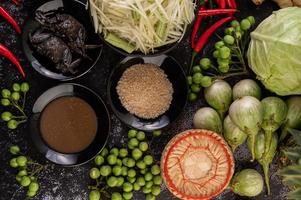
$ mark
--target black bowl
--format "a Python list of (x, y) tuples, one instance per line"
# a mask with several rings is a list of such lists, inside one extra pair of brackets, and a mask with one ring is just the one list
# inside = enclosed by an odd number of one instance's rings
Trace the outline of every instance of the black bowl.
[[(67, 166), (73, 166), (83, 164), (89, 161), (95, 157), (102, 149), (106, 144), (110, 129), (111, 124), (110, 119), (109, 113), (104, 102), (102, 100), (96, 93), (86, 87), (77, 84), (68, 83), (62, 84), (55, 87), (51, 88), (43, 93), (36, 101), (33, 107), (32, 112), (33, 113), (30, 119), (30, 133), (33, 141), (38, 150), (45, 156), (45, 158), (56, 164)], [(93, 108), (96, 113), (98, 121), (98, 126), (97, 133), (94, 140), (87, 148), (82, 151), (78, 153), (68, 154), (61, 153), (49, 147), (42, 137), (40, 131), (40, 117), (43, 110), (50, 102), (62, 96), (75, 96), (80, 98), (84, 100)]]
[(187, 30), (180, 39), (176, 42), (171, 44), (165, 45), (164, 46), (155, 48), (155, 51), (147, 54), (145, 54), (140, 51), (135, 51), (131, 53), (128, 53), (122, 49), (119, 48), (107, 42), (104, 38), (102, 34), (99, 34), (100, 37), (104, 43), (112, 49), (122, 55), (127, 56), (136, 56), (153, 57), (158, 56), (164, 54), (166, 54), (175, 49), (179, 44), (182, 40), (182, 39), (186, 37)]
[[(127, 125), (132, 128), (133, 128), (149, 132), (165, 128), (179, 116), (186, 105), (188, 93), (188, 87), (186, 79), (185, 73), (179, 63), (173, 58), (169, 56), (165, 55), (154, 57), (145, 57), (135, 56), (127, 57), (120, 62), (118, 66), (114, 69), (109, 78), (107, 89), (108, 101), (113, 111), (120, 120)], [(174, 90), (173, 97), (170, 107), (166, 112), (157, 118), (148, 120), (140, 118), (128, 112), (122, 105), (120, 101), (116, 90), (117, 84), (121, 77), (124, 71), (131, 66), (137, 64), (142, 64), (144, 63), (149, 63), (157, 65), (163, 70), (172, 84)]]
[[(36, 7), (38, 8), (33, 10), (31, 15), (27, 19), (23, 28), (22, 39), (22, 44), (24, 53), (34, 69), (42, 75), (46, 77), (62, 81), (67, 81), (72, 80), (78, 78), (82, 76), (91, 70), (95, 65), (99, 59), (102, 52), (102, 42), (97, 33), (95, 33), (94, 28), (91, 22), (89, 14), (86, 9), (86, 5), (79, 1), (73, 0), (54, 0), (52, 1), (43, 2)], [(29, 34), (33, 32), (40, 27), (39, 23), (35, 19), (35, 11), (40, 10), (46, 12), (52, 10), (59, 10), (57, 9), (63, 10), (63, 13), (69, 14), (78, 20), (85, 27), (87, 35), (85, 44), (101, 45), (99, 48), (85, 50), (87, 54), (91, 59), (84, 58), (81, 63), (76, 74), (67, 73), (63, 73), (56, 69), (53, 63), (46, 58), (40, 55), (36, 52), (32, 46), (29, 41)]]
[[(107, 45), (112, 49), (120, 54), (124, 55), (125, 56), (150, 56), (148, 57), (163, 55), (161, 54), (166, 54), (176, 48), (183, 38), (187, 38), (186, 37), (189, 32), (188, 30), (189, 30), (191, 25), (187, 25), (184, 29), (184, 31), (181, 38), (179, 38), (179, 40), (173, 43), (159, 47), (158, 47), (154, 49), (154, 52), (150, 52), (146, 54), (140, 51), (135, 51), (131, 53), (129, 53), (120, 48), (117, 47), (107, 42), (104, 38), (103, 34), (101, 33), (99, 33), (99, 35), (103, 42)], [(91, 20), (93, 21), (93, 19), (91, 16)], [(89, 2), (89, 6), (90, 8), (90, 4)]]

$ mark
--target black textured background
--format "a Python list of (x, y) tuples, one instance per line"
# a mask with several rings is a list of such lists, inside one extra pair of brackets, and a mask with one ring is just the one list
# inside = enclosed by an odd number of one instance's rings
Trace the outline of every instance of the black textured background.
[[(6, 123), (0, 122), (0, 200), (21, 200), (26, 199), (25, 191), (19, 186), (15, 180), (16, 170), (9, 168), (9, 161), (11, 157), (7, 151), (10, 145), (17, 144), (22, 148), (25, 154), (37, 160), (41, 163), (47, 165), (46, 169), (40, 174), (39, 179), (41, 188), (37, 196), (32, 199), (39, 200), (77, 200), (88, 199), (88, 185), (92, 183), (89, 179), (88, 172), (94, 162), (78, 167), (70, 168), (66, 168), (46, 162), (34, 148), (29, 136), (27, 125), (24, 125), (15, 131), (9, 131), (6, 127)], [(22, 52), (20, 38), (10, 26), (0, 17), (0, 42), (8, 47), (19, 57), (27, 75), (26, 81), (30, 83), (31, 88), (27, 104), (27, 112), (28, 114), (35, 100), (42, 92), (51, 87), (59, 84), (59, 82), (43, 78), (38, 73), (34, 71), (26, 60)], [(87, 74), (74, 82), (82, 84), (89, 87), (106, 99), (106, 80), (111, 70), (122, 57), (105, 46), (100, 60), (96, 66)], [(155, 153), (157, 159), (160, 159), (161, 152), (168, 141), (176, 134), (187, 129), (192, 128), (192, 118), (195, 111), (204, 104), (203, 100), (199, 100), (196, 104), (188, 104), (184, 112), (176, 122), (158, 138), (153, 142), (151, 147)], [(238, 16), (243, 17), (250, 15), (254, 15), (259, 22), (270, 14), (273, 10), (277, 9), (276, 5), (271, 2), (267, 2), (259, 7), (255, 7), (250, 0), (238, 0), (238, 6), (241, 11)], [(271, 167), (272, 174), (271, 178), (272, 196), (266, 196), (264, 191), (260, 196), (251, 199), (284, 200), (287, 189), (282, 185), (280, 179), (277, 175), (277, 165), (274, 163)], [(18, 82), (23, 81), (12, 64), (0, 57), (1, 72), (0, 83), (0, 88), (10, 87), (13, 82)], [(0, 4), (9, 10), (21, 25), (33, 7), (38, 0), (25, 0), (22, 6), (18, 7), (14, 6), (10, 0), (1, 0)], [(112, 129), (109, 140), (109, 146), (123, 146), (126, 142), (126, 134), (127, 128), (112, 114)], [(179, 46), (169, 54), (173, 56), (182, 64), (184, 68), (187, 68), (190, 58), (191, 48), (187, 37)], [(248, 167), (255, 168), (262, 172), (258, 164), (249, 162), (250, 156), (245, 146), (241, 146), (235, 154), (236, 161), (236, 171)], [(243, 200), (248, 198), (238, 197), (227, 189), (224, 193), (214, 199), (235, 200)], [(166, 189), (164, 185), (162, 187), (163, 191), (157, 199), (164, 200), (176, 199)], [(136, 193), (134, 199), (139, 200), (144, 199), (143, 195)], [(208, 44), (204, 52), (209, 52), (210, 46)]]

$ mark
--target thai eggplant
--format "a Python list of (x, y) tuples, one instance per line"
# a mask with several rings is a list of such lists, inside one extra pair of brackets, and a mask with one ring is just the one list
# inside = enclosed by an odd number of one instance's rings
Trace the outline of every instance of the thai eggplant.
[(263, 179), (262, 177), (256, 170), (252, 169), (245, 169), (241, 171), (236, 173), (231, 181), (230, 187), (233, 192), (241, 196), (253, 197), (258, 195), (262, 192), (263, 188)]
[(231, 120), (229, 116), (228, 115), (225, 119), (223, 125), (224, 123), (223, 135), (228, 144), (231, 146), (233, 153), (237, 147), (245, 142), (247, 138), (247, 135), (236, 126)]
[(263, 118), (262, 129), (264, 130), (266, 143), (265, 144), (265, 149), (266, 153), (268, 151), (270, 146), (271, 146), (272, 135), (284, 122), (287, 115), (287, 107), (284, 101), (280, 98), (271, 96), (272, 97), (267, 97), (262, 100), (261, 103), (263, 107)]
[(282, 126), (282, 130), (281, 135), (279, 141), (281, 141), (287, 136), (288, 130), (289, 128), (296, 129), (300, 129), (301, 127), (301, 97), (299, 96), (291, 96), (286, 102), (288, 110), (285, 122)]
[[(269, 180), (269, 166), (270, 164), (273, 160), (276, 153), (276, 151), (278, 143), (278, 138), (276, 133), (274, 133), (270, 136), (272, 136), (270, 146), (268, 147), (265, 146), (265, 134), (261, 132), (261, 133), (258, 134), (257, 137), (255, 144), (255, 159), (259, 162), (263, 169), (264, 173), (264, 177), (267, 188), (268, 195), (270, 195), (271, 192)], [(249, 139), (248, 141), (248, 147), (250, 144)], [(265, 150), (268, 149), (268, 151)]]
[(222, 80), (217, 80), (209, 87), (205, 88), (204, 92), (204, 96), (208, 104), (215, 109), (219, 114), (222, 120), (224, 117), (224, 115), (228, 110), (232, 101), (232, 91), (231, 87), (226, 81)]
[(256, 137), (260, 130), (261, 130), (261, 126), (263, 119), (263, 109), (262, 105), (260, 101), (254, 97), (249, 96), (245, 96), (241, 98), (234, 101), (231, 105), (229, 111), (229, 115), (233, 123), (240, 128), (243, 132), (247, 134), (251, 143), (249, 147), (252, 155), (252, 161), (254, 161), (255, 157), (255, 148), (254, 150), (255, 145)]

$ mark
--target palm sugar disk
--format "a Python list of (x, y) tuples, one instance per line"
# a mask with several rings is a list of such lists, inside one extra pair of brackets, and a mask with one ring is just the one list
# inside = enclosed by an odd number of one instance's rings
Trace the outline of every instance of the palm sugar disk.
[(167, 76), (162, 69), (156, 65), (152, 64), (136, 64), (126, 69), (119, 81), (117, 85), (117, 91), (120, 100), (125, 109), (131, 113), (141, 118), (148, 119), (152, 119), (157, 117), (161, 115), (166, 112), (169, 108), (172, 101), (173, 89), (172, 85)]

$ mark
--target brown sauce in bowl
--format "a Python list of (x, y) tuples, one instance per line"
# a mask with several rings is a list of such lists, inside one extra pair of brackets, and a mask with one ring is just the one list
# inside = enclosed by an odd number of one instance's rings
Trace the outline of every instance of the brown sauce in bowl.
[(81, 151), (88, 147), (92, 142), (96, 136), (98, 123), (96, 114), (92, 107), (85, 101), (80, 98), (71, 96), (64, 96), (56, 99), (51, 102), (46, 106), (41, 115), (40, 122), (40, 130), (42, 137), (47, 144), (53, 149), (59, 152), (64, 153), (76, 153)]

